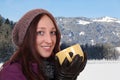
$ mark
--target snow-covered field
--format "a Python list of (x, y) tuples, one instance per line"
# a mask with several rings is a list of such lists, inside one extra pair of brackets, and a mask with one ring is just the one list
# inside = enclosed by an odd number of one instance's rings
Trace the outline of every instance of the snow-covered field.
[(120, 80), (120, 61), (107, 61), (103, 60), (99, 61), (94, 60), (96, 61), (91, 60), (93, 61), (88, 61), (88, 62), (83, 72), (79, 75), (77, 80)]
[[(94, 60), (90, 61), (90, 59), (87, 63), (87, 64), (83, 72), (81, 73), (80, 74), (77, 79), (78, 80), (120, 80), (120, 60), (118, 61), (113, 61), (99, 60), (100, 61), (96, 60)], [(1, 63), (0, 66), (2, 65)]]

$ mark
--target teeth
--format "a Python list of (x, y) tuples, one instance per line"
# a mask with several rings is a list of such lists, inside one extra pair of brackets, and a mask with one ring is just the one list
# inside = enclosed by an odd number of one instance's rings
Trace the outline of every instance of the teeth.
[(50, 48), (50, 46), (45, 46), (42, 48)]

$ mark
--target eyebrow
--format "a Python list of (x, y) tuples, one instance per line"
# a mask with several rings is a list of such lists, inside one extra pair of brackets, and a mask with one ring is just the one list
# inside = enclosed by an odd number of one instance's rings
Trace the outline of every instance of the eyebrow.
[(56, 30), (55, 26), (54, 28), (51, 29), (54, 30), (55, 29)]
[(46, 29), (43, 27), (39, 27), (36, 29)]
[[(43, 27), (40, 27), (37, 29), (43, 29), (43, 30), (47, 28)], [(54, 27), (50, 30), (56, 30), (56, 28)]]
[[(38, 27), (38, 29), (47, 29), (44, 27)], [(56, 29), (54, 26), (52, 29)]]

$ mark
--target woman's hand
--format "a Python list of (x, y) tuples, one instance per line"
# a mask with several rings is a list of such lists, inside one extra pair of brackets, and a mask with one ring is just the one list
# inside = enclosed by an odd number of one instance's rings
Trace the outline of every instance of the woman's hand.
[(73, 62), (69, 62), (67, 58), (66, 57), (62, 65), (60, 65), (59, 60), (57, 56), (55, 56), (55, 65), (56, 71), (55, 69), (56, 74), (55, 72), (56, 77), (55, 75), (56, 79), (54, 80), (76, 80), (77, 77), (82, 70), (83, 72), (83, 70), (85, 67), (87, 61), (87, 57), (85, 53), (84, 55), (84, 59), (83, 61), (83, 57), (82, 57), (78, 54), (76, 55), (75, 56), (72, 61)]

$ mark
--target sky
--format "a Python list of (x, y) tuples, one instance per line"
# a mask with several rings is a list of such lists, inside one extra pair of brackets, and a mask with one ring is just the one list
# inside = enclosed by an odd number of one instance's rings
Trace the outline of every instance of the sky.
[(30, 10), (38, 8), (42, 8), (47, 10), (51, 13), (52, 13), (54, 17), (80, 17), (97, 18), (107, 16), (116, 18), (120, 19), (120, 0), (0, 0), (0, 15), (5, 18), (7, 18), (14, 21), (18, 21), (24, 14)]

